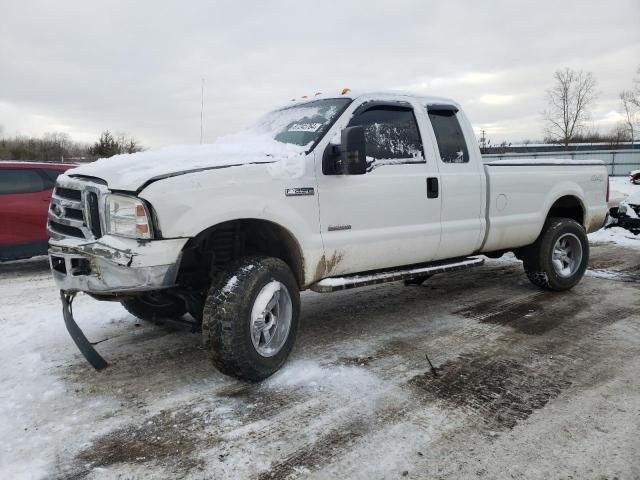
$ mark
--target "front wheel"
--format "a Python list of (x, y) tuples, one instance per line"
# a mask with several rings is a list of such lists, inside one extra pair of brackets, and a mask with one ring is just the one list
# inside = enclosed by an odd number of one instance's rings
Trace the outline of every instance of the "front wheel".
[(589, 245), (587, 236), (583, 227), (573, 219), (565, 218), (551, 218), (546, 222), (542, 232), (534, 244), (526, 248), (523, 260), (525, 271), (530, 281), (541, 288), (558, 291), (567, 290), (579, 283), (587, 268), (589, 257)]
[(225, 268), (225, 278), (210, 289), (205, 304), (203, 319), (203, 332), (205, 344), (210, 347), (213, 363), (222, 373), (249, 381), (260, 381), (275, 373), (284, 363), (292, 350), (298, 329), (300, 302), (298, 285), (289, 267), (279, 259), (267, 257), (245, 257)]

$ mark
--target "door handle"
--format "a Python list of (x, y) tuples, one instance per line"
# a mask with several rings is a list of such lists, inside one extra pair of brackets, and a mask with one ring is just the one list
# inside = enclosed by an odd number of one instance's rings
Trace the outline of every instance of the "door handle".
[(439, 185), (438, 178), (436, 177), (429, 177), (426, 179), (427, 187), (427, 197), (430, 198), (438, 198), (439, 196)]

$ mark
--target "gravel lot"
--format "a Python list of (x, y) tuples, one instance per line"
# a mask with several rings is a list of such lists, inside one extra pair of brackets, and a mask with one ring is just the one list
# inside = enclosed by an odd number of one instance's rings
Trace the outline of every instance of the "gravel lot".
[[(82, 359), (64, 328), (58, 297), (44, 258), (0, 265), (0, 289), (3, 293), (0, 348), (0, 404), (4, 416), (0, 428), (0, 478), (364, 478), (530, 478), (623, 479), (640, 478), (640, 250), (609, 244), (592, 245), (592, 259), (586, 279), (572, 291), (558, 295), (538, 290), (525, 279), (520, 263), (510, 256), (470, 271), (433, 277), (422, 288), (391, 284), (325, 295), (303, 294), (303, 319), (296, 349), (285, 368), (263, 384), (244, 384), (214, 372), (197, 335), (181, 329), (139, 323), (118, 304), (97, 302), (83, 295), (76, 300), (75, 318), (112, 366), (97, 373)], [(439, 370), (437, 378), (429, 371), (425, 352)]]

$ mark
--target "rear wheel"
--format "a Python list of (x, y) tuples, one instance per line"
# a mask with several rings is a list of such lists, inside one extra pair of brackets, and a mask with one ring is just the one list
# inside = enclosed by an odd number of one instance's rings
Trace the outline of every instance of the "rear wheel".
[(214, 365), (224, 374), (251, 381), (260, 381), (275, 373), (285, 362), (293, 347), (298, 328), (300, 304), (298, 285), (289, 267), (281, 260), (269, 257), (245, 257), (226, 267), (224, 280), (210, 289), (204, 308), (203, 327), (204, 342), (210, 349)]
[(573, 219), (563, 218), (551, 218), (546, 222), (541, 234), (534, 244), (526, 248), (523, 257), (524, 268), (528, 278), (534, 284), (545, 289), (558, 291), (570, 289), (580, 281), (586, 270), (589, 258), (589, 246), (587, 236), (583, 227)]
[(184, 302), (177, 298), (170, 296), (165, 293), (158, 293), (154, 292), (125, 299), (120, 302), (129, 313), (142, 320), (151, 321), (160, 320), (164, 318), (175, 318), (180, 317), (186, 313), (186, 306)]

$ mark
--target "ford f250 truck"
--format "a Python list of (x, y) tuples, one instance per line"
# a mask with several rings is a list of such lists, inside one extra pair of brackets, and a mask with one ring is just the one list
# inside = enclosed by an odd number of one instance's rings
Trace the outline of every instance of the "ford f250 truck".
[(181, 146), (109, 158), (71, 170), (58, 178), (49, 212), (50, 260), (53, 275), (60, 289), (66, 326), (84, 355), (98, 369), (106, 365), (75, 323), (70, 306), (76, 292), (84, 292), (98, 300), (119, 301), (133, 316), (149, 320), (190, 315), (199, 325), (216, 367), (224, 373), (255, 382), (276, 373), (291, 352), (299, 325), (301, 290), (328, 292), (389, 281), (421, 282), (433, 274), (482, 265), (484, 256), (496, 257), (511, 250), (522, 261), (529, 280), (543, 289), (567, 290), (579, 282), (588, 264), (589, 248), (586, 234), (602, 227), (607, 215), (608, 175), (601, 161), (482, 161), (471, 125), (457, 103), (451, 100), (398, 93), (348, 94), (300, 100), (266, 115), (253, 128), (220, 139), (212, 145)]

